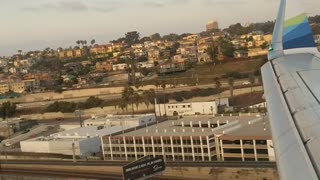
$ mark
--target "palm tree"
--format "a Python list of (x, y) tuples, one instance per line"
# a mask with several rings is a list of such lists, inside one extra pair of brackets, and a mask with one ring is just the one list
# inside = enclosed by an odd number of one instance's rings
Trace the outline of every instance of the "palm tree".
[(134, 115), (134, 90), (131, 86), (127, 86), (123, 89), (122, 94), (122, 100), (128, 104), (131, 104), (132, 110), (132, 115)]
[(162, 81), (161, 86), (163, 90), (164, 101), (163, 104), (164, 104), (165, 116), (167, 115), (166, 108), (166, 96), (165, 92), (166, 86), (166, 82), (164, 81)]
[(10, 104), (12, 103), (8, 101), (8, 102), (3, 103), (0, 109), (1, 117), (2, 115), (3, 120), (6, 120), (8, 132), (8, 138), (10, 138), (10, 133), (9, 118), (10, 117), (15, 114), (16, 110), (16, 105), (14, 104)]
[(125, 108), (127, 111), (127, 103), (123, 100), (121, 100), (118, 105), (119, 109), (120, 108), (123, 112)]
[(215, 78), (214, 80), (216, 88), (218, 92), (219, 96), (218, 108), (219, 110), (220, 104), (220, 97), (221, 93), (220, 95), (221, 91), (221, 87), (222, 85), (219, 79), (220, 78)]
[(234, 80), (231, 76), (228, 80), (228, 83), (230, 87), (230, 90), (231, 102), (233, 102), (233, 97), (234, 93), (233, 95), (234, 85)]
[(144, 103), (146, 104), (147, 108), (148, 110), (149, 108), (150, 103), (153, 103), (155, 98), (155, 91), (152, 89), (144, 91), (143, 91), (142, 95)]
[(83, 47), (83, 40), (79, 40), (79, 45), (82, 50)]
[(76, 43), (79, 47), (81, 43), (81, 41), (79, 40), (77, 40)]
[(149, 102), (150, 94), (149, 90), (145, 90), (147, 91), (143, 91), (142, 95), (143, 99), (144, 102), (147, 107), (147, 109), (149, 109), (150, 101)]
[(95, 43), (96, 42), (94, 38), (92, 41), (91, 39), (91, 45), (93, 46)]
[(160, 82), (157, 80), (154, 81), (156, 87), (157, 89), (160, 85)]
[(138, 110), (138, 108), (142, 100), (142, 98), (138, 93), (134, 93), (133, 96), (133, 100), (136, 106), (137, 112)]

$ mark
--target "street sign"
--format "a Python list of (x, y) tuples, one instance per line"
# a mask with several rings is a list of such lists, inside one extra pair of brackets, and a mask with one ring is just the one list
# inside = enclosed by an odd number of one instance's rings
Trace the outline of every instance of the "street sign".
[(144, 180), (158, 175), (165, 171), (165, 163), (163, 157), (154, 157), (156, 158), (151, 157), (147, 157), (129, 164), (123, 167), (123, 174), (124, 180)]

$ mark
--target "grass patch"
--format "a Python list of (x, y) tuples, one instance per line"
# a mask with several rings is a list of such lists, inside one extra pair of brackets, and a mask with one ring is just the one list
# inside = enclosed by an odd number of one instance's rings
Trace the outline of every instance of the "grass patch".
[[(221, 64), (217, 64), (215, 67), (212, 63), (194, 65), (194, 67), (184, 72), (177, 73), (173, 74), (163, 75), (165, 76), (159, 76), (157, 80), (162, 81), (167, 81), (168, 83), (174, 80), (178, 81), (179, 83), (183, 83), (188, 84), (191, 80), (193, 76), (193, 81), (197, 81), (201, 84), (209, 83), (213, 83), (215, 77), (221, 78), (228, 74), (235, 72), (243, 74), (260, 71), (260, 68), (264, 65), (266, 61), (263, 59), (254, 59), (256, 60), (251, 60), (235, 61)], [(149, 84), (154, 84), (154, 81), (150, 81), (146, 83)]]
[(243, 94), (242, 95), (234, 96), (234, 97), (233, 101), (231, 105), (238, 108), (241, 108), (250, 106), (264, 102), (264, 99), (263, 101), (262, 97), (264, 93), (263, 91), (255, 91), (255, 92)]

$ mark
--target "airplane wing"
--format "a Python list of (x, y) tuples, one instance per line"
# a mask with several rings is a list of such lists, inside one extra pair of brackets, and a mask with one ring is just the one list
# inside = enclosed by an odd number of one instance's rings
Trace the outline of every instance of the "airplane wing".
[(272, 41), (269, 51), (268, 62), (261, 68), (262, 72), (265, 94), (273, 139), (280, 179), (285, 180), (300, 180), (304, 179), (308, 180), (319, 179), (320, 175), (320, 56), (315, 44), (310, 26), (306, 15), (301, 9), (301, 4), (295, 0), (281, 0), (278, 17), (277, 18)]

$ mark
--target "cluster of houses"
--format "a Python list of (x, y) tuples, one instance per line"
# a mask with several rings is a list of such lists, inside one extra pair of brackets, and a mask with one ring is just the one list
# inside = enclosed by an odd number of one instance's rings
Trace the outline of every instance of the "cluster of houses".
[[(90, 74), (77, 77), (66, 72), (59, 74), (56, 72), (38, 72), (30, 71), (30, 67), (36, 63), (37, 59), (44, 52), (28, 52), (28, 58), (22, 58), (18, 55), (14, 56), (9, 60), (5, 58), (0, 58), (0, 66), (5, 74), (20, 75), (20, 78), (0, 83), (0, 94), (11, 92), (15, 92), (19, 93), (27, 91), (31, 91), (39, 89), (43, 89), (54, 86), (57, 78), (62, 78), (63, 82), (67, 82), (74, 78), (77, 79), (77, 86), (86, 87), (90, 85), (89, 81), (93, 79), (97, 76), (104, 76), (105, 73), (112, 72), (125, 72), (130, 66), (122, 60), (133, 54), (137, 57), (144, 57), (143, 61), (136, 61), (137, 68), (144, 68), (156, 70), (160, 74), (164, 74), (182, 71), (186, 71), (186, 63), (203, 63), (210, 62), (211, 58), (207, 49), (220, 38), (224, 38), (227, 34), (223, 32), (217, 32), (207, 36), (202, 36), (198, 34), (192, 34), (184, 37), (177, 42), (164, 40), (150, 41), (134, 44), (129, 47), (124, 43), (113, 43), (101, 45), (93, 45), (87, 48), (81, 47), (71, 48), (64, 50), (60, 48), (55, 52), (57, 57), (61, 60), (66, 62), (70, 59), (80, 57), (93, 57), (101, 59), (95, 63), (89, 59), (76, 62), (64, 63), (64, 69), (70, 69), (75, 73), (80, 67), (90, 66), (91, 70)], [(238, 37), (231, 41), (236, 50), (234, 53), (234, 58), (242, 58), (259, 56), (267, 54), (267, 47), (271, 40), (271, 35), (267, 35), (252, 33)], [(217, 57), (218, 61), (225, 59), (218, 47), (219, 51)], [(47, 54), (54, 56), (54, 51), (48, 51)]]
[[(139, 60), (136, 60), (136, 67), (150, 69), (160, 74), (164, 74), (182, 71), (185, 71), (188, 63), (206, 63), (212, 61), (212, 55), (209, 51), (218, 41), (227, 37), (230, 40), (228, 33), (218, 30), (218, 23), (214, 21), (207, 24), (207, 32), (211, 32), (204, 34), (189, 34), (179, 38), (176, 42), (162, 39), (158, 40), (151, 40), (138, 43), (129, 46), (123, 42), (103, 44), (93, 44), (90, 46), (71, 47), (66, 49), (59, 48), (55, 50), (47, 48), (45, 51), (35, 51), (24, 53), (20, 52), (10, 58), (0, 57), (0, 68), (6, 76), (10, 75), (19, 76), (14, 80), (9, 80), (6, 82), (0, 82), (0, 94), (10, 92), (21, 92), (53, 86), (56, 80), (62, 78), (64, 83), (76, 78), (79, 86), (88, 86), (89, 81), (110, 72), (117, 72), (125, 74), (130, 65), (125, 61), (133, 55)], [(231, 43), (235, 49), (234, 54), (234, 59), (261, 56), (268, 54), (268, 47), (272, 39), (272, 35), (266, 35), (261, 32), (253, 32), (237, 37), (232, 37)], [(64, 68), (59, 72), (43, 72), (29, 69), (44, 56), (49, 57), (63, 62)], [(68, 72), (76, 72), (83, 67), (90, 67), (90, 72), (85, 74), (74, 77), (74, 73), (72, 75)], [(216, 45), (215, 60), (224, 60), (224, 56), (220, 47)]]
[(254, 57), (266, 55), (268, 54), (268, 48), (270, 44), (272, 39), (272, 35), (270, 34), (265, 35), (263, 32), (256, 32), (258, 31), (243, 35), (242, 35), (238, 37), (231, 41), (233, 45), (237, 50), (234, 53), (234, 57), (237, 58), (241, 58)]

